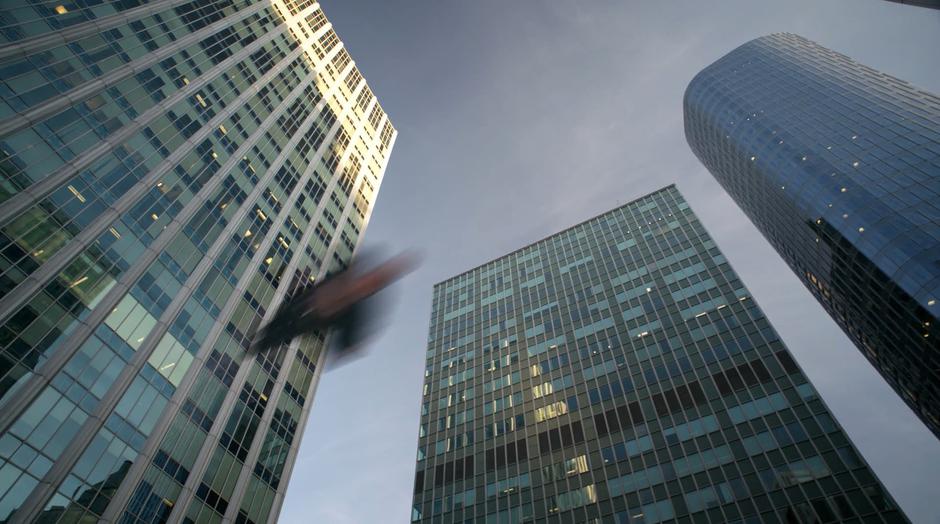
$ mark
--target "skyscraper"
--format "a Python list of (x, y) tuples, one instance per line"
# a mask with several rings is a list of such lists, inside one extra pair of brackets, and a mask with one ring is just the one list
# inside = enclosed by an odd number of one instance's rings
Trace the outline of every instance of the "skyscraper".
[(788, 264), (873, 365), (935, 434), (940, 436), (940, 257), (940, 98), (793, 34), (774, 34), (746, 43), (701, 71), (688, 86), (684, 101), (686, 137), (693, 151), (771, 243)]
[(823, 403), (747, 291), (674, 186), (670, 186), (435, 285), (420, 423), (412, 522), (609, 522), (640, 524), (691, 518), (688, 522), (902, 522), (906, 521)]
[(319, 6), (314, 1), (170, 0), (155, 2), (18, 2), (0, 7), (0, 255), (0, 521), (85, 522), (101, 519), (124, 522), (267, 522), (278, 515), (321, 368), (325, 336), (300, 339), (259, 356), (246, 353), (252, 333), (281, 301), (329, 270), (347, 264), (361, 239), (395, 139), (395, 130)]

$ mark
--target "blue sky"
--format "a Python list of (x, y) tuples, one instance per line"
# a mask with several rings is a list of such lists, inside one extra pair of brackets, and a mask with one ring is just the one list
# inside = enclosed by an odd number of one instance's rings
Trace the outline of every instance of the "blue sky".
[(424, 253), (424, 264), (390, 292), (387, 325), (366, 357), (322, 375), (281, 516), (284, 523), (408, 522), (410, 514), (423, 368), (432, 284), (675, 181), (867, 460), (914, 522), (938, 522), (935, 499), (940, 481), (940, 444), (884, 383), (688, 149), (683, 133), (681, 101), (687, 83), (699, 70), (745, 41), (772, 32), (794, 32), (930, 91), (940, 94), (940, 12), (878, 0), (675, 2), (548, 0), (429, 0), (423, 1), (323, 0), (323, 8), (400, 133), (364, 243), (390, 252), (412, 247)]

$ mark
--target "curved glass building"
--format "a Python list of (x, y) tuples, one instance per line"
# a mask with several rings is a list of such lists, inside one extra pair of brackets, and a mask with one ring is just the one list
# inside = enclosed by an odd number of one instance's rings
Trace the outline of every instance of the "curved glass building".
[(4, 2), (0, 5), (0, 487), (0, 522), (269, 522), (277, 518), (319, 377), (324, 336), (300, 338), (260, 355), (246, 352), (253, 332), (284, 299), (329, 269), (348, 263), (366, 226), (395, 138), (395, 130), (318, 4), (311, 0), (118, 1)]
[(934, 433), (940, 435), (940, 330), (936, 329), (940, 310), (940, 98), (794, 34), (774, 34), (748, 42), (701, 71), (689, 84), (684, 101), (686, 137), (694, 153), (734, 199), (857, 346)]

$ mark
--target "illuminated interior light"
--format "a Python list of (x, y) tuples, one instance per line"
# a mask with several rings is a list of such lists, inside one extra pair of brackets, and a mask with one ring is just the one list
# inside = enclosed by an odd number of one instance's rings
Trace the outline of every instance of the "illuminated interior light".
[(212, 150), (211, 155), (213, 159), (217, 159), (218, 158), (218, 154), (214, 151), (213, 152)]
[(858, 230), (860, 232), (864, 232), (864, 227), (859, 227)]
[(842, 187), (840, 190), (840, 192), (844, 192), (843, 193), (847, 191), (847, 188), (846, 187)]
[(197, 93), (195, 96), (195, 97), (200, 105), (203, 107), (207, 107), (207, 104), (201, 95)]
[(159, 219), (159, 217), (156, 213), (152, 213), (151, 216), (151, 218), (155, 221)]
[(695, 318), (698, 318), (707, 315), (707, 312), (702, 312), (696, 315), (695, 314)]
[(58, 5), (54, 9), (56, 13), (61, 15), (64, 14), (68, 13), (68, 12), (67, 8), (63, 5)]
[(755, 161), (756, 160), (756, 156), (751, 156), (750, 159), (751, 161)]
[(726, 304), (722, 304), (716, 307), (718, 308), (715, 309), (719, 309), (719, 310), (724, 308), (728, 306)]
[(816, 222), (817, 224), (821, 224), (822, 220), (821, 219), (817, 219)]
[(934, 299), (929, 299), (927, 303), (928, 306), (933, 306), (936, 302), (936, 300)]
[(855, 140), (857, 137), (857, 135), (854, 135), (850, 138), (853, 140)]
[(846, 213), (842, 215), (843, 219), (847, 219), (848, 218), (848, 214)]
[(182, 76), (182, 82), (185, 84), (183, 85), (188, 85), (190, 82), (188, 78), (184, 76), (183, 78)]
[(33, 253), (33, 256), (37, 257), (42, 255), (44, 253), (44, 249), (41, 249)]
[(807, 160), (807, 156), (803, 156), (802, 159), (802, 161), (806, 161)]
[(257, 216), (263, 220), (267, 220), (267, 216), (266, 215), (262, 210), (258, 209), (256, 209), (256, 212)]
[(646, 292), (648, 292), (648, 293), (652, 291), (652, 288), (648, 287), (647, 289), (646, 287)]
[(250, 237), (252, 235), (252, 231), (249, 229), (247, 229), (244, 234), (245, 237)]
[(265, 259), (265, 263), (269, 265), (273, 262), (273, 257), (267, 257), (269, 258)]
[(161, 181), (156, 184), (157, 189), (158, 188), (164, 187), (162, 186), (165, 184)]
[(87, 201), (86, 200), (80, 192), (75, 188), (71, 185), (67, 186), (69, 190), (81, 203), (85, 203)]
[(283, 237), (278, 237), (279, 243), (286, 249), (290, 247)]
[(260, 396), (263, 401), (267, 401), (268, 399), (267, 395), (266, 395), (262, 393)]
[(83, 283), (88, 280), (89, 277), (86, 275), (75, 281), (71, 284), (70, 284), (69, 288), (72, 288), (77, 286)]
[(219, 129), (223, 134), (227, 134), (227, 130), (224, 125), (219, 125)]
[(853, 167), (857, 167), (859, 166), (859, 162), (858, 161), (854, 161), (852, 164)]

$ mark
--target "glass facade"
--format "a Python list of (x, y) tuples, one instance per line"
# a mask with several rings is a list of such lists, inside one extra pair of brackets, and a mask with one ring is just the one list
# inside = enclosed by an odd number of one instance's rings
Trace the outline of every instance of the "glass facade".
[(258, 356), (246, 353), (251, 335), (282, 301), (327, 272), (348, 263), (364, 231), (397, 133), (317, 3), (310, 0), (162, 0), (153, 2), (133, 1), (7, 2), (0, 7), (0, 423), (0, 522), (269, 522), (277, 518), (322, 365), (325, 334), (299, 339)]
[(685, 94), (685, 133), (692, 150), (760, 230), (839, 325), (890, 384), (935, 434), (940, 436), (940, 248), (940, 98), (793, 34), (775, 34), (746, 43), (706, 68), (693, 79)]
[(675, 187), (670, 186), (436, 285), (434, 291), (420, 423), (412, 522), (608, 522), (636, 524), (667, 522), (907, 522), (832, 416), (748, 292)]

